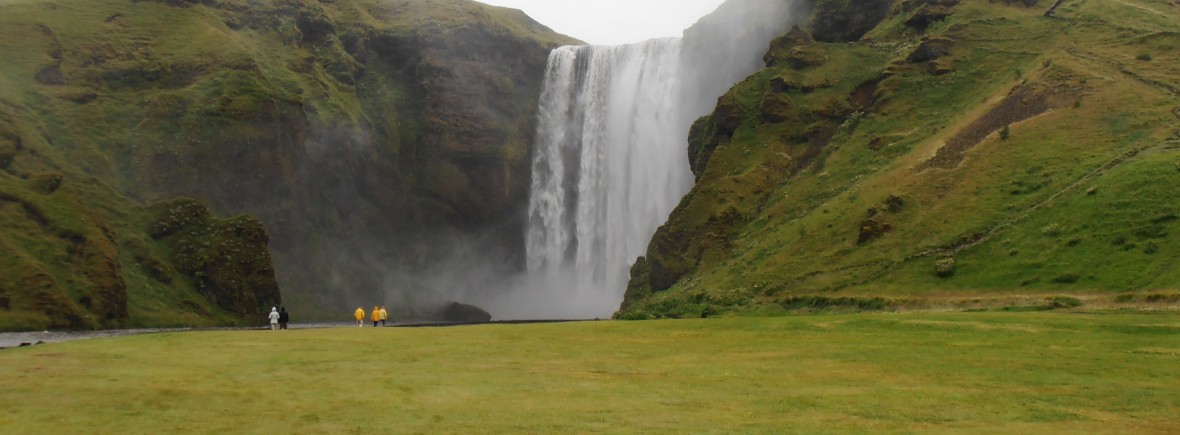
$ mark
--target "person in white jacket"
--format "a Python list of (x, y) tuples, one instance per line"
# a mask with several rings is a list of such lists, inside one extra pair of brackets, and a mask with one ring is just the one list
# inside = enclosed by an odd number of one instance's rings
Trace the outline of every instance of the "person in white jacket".
[(278, 330), (278, 324), (280, 315), (275, 307), (272, 307), (272, 310), (269, 315), (271, 330)]

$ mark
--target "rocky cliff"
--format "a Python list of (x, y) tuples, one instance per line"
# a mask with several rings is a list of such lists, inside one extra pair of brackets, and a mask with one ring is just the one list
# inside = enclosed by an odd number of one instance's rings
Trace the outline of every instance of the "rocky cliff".
[[(254, 246), (268, 241), (286, 303), (306, 315), (357, 305), (386, 303), (405, 310), (431, 290), (423, 278), (441, 272), (430, 266), (475, 250), (503, 269), (519, 268), (521, 244), (520, 215), (527, 200), (529, 156), (537, 97), (549, 49), (573, 41), (550, 31), (520, 12), (461, 0), (173, 0), (151, 1), (102, 0), (82, 2), (38, 1), (0, 4), (0, 47), (6, 62), (0, 69), (0, 113), (16, 121), (9, 136), (24, 138), (23, 152), (39, 156), (68, 179), (86, 177), (93, 186), (109, 186), (123, 209), (183, 196), (194, 197), (219, 214), (249, 213), (259, 220), (209, 224), (214, 231), (238, 234)], [(168, 265), (191, 280), (211, 302), (225, 288), (212, 282), (225, 269), (177, 259)], [(249, 228), (262, 223), (268, 236)], [(214, 247), (208, 254), (233, 252)]]
[(775, 40), (765, 58), (767, 68), (739, 84), (719, 100), (716, 111), (693, 125), (688, 153), (698, 183), (654, 237), (645, 256), (635, 264), (620, 318), (700, 316), (722, 312), (777, 312), (828, 308), (867, 309), (1004, 304), (1019, 296), (1068, 293), (1102, 301), (1138, 300), (1180, 285), (1176, 268), (1177, 190), (1170, 187), (1180, 179), (1174, 153), (1177, 148), (1180, 12), (1172, 2), (1081, 2), (953, 0), (888, 0), (857, 2), (817, 0), (810, 23)]

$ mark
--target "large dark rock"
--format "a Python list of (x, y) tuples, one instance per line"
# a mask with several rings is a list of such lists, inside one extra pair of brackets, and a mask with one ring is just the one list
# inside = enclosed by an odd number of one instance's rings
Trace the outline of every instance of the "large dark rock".
[(954, 14), (956, 6), (961, 0), (927, 0), (916, 5), (917, 1), (912, 4), (903, 6), (916, 7), (917, 10), (913, 12), (905, 22), (905, 25), (923, 32), (933, 23), (944, 20), (948, 17)]
[(921, 43), (907, 58), (908, 62), (913, 63), (928, 62), (951, 54), (955, 41), (951, 38), (939, 36), (925, 39)]
[(202, 203), (190, 199), (180, 199), (155, 206), (156, 218), (149, 230), (149, 236), (169, 244), (171, 261), (180, 272), (192, 278), (198, 291), (214, 305), (245, 320), (262, 320), (255, 317), (267, 312), (269, 307), (281, 305), (282, 301), (268, 249), (268, 237), (261, 223), (251, 216), (240, 216), (224, 220), (214, 218)]
[(489, 323), (492, 318), (491, 314), (479, 307), (472, 305), (464, 304), (457, 302), (452, 302), (443, 309), (441, 314), (442, 320), (449, 322), (471, 324)]
[(821, 64), (822, 60), (807, 48), (815, 41), (811, 34), (796, 25), (787, 33), (773, 40), (770, 45), (770, 49), (763, 59), (767, 67), (773, 67), (780, 64), (786, 64), (797, 70)]
[(892, 6), (893, 0), (817, 0), (814, 6), (813, 17), (810, 28), (810, 32), (816, 40), (824, 42), (840, 42), (857, 41), (888, 17)]
[(720, 131), (713, 114), (699, 119), (691, 127), (688, 141), (689, 145), (688, 150), (690, 169), (698, 179), (702, 176), (714, 151), (729, 136)]

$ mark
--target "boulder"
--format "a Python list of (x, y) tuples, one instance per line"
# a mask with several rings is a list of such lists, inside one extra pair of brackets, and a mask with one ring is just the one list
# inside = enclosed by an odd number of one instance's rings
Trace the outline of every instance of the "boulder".
[(905, 25), (924, 32), (932, 23), (944, 20), (955, 13), (954, 7), (959, 3), (959, 0), (933, 0), (921, 6), (906, 20)]
[(456, 302), (452, 302), (443, 309), (441, 318), (445, 321), (450, 322), (472, 324), (486, 323), (490, 322), (492, 318), (491, 314), (479, 307), (472, 305)]
[(856, 1), (838, 0), (817, 0), (814, 9), (814, 17), (810, 28), (812, 36), (817, 40), (823, 42), (848, 42), (857, 41), (883, 21), (888, 16), (892, 6), (893, 0), (860, 0)]
[(907, 62), (916, 63), (928, 62), (936, 60), (951, 54), (955, 41), (947, 37), (938, 36), (924, 39), (919, 45), (907, 58)]
[(791, 98), (785, 93), (771, 91), (764, 94), (760, 109), (762, 119), (771, 123), (781, 123), (791, 118)]

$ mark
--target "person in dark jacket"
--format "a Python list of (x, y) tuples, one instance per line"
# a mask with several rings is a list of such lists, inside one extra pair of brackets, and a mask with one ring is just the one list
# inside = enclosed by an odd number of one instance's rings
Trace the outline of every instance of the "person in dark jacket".
[(280, 330), (284, 330), (288, 329), (289, 315), (285, 308), (286, 307), (281, 307), (279, 314), (279, 320)]

